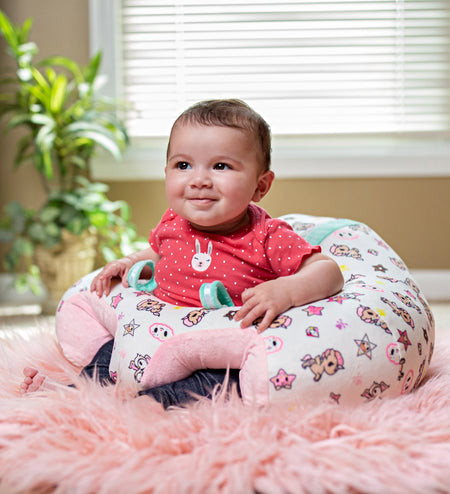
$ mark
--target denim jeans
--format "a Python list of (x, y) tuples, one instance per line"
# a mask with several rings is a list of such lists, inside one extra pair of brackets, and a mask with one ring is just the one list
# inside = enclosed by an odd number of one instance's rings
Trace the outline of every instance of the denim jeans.
[[(218, 385), (222, 386), (228, 373), (228, 391), (234, 384), (240, 396), (239, 381), (239, 370), (235, 369), (225, 370), (226, 369), (209, 370), (198, 370), (185, 379), (151, 389), (140, 391), (138, 395), (147, 395), (152, 397), (166, 408), (173, 405), (178, 406), (186, 404), (195, 400), (195, 395), (210, 398), (215, 387)], [(82, 372), (83, 376), (98, 380), (102, 385), (113, 384), (112, 380), (109, 373), (109, 365), (113, 349), (114, 341), (110, 340), (100, 348), (90, 364), (85, 367)]]

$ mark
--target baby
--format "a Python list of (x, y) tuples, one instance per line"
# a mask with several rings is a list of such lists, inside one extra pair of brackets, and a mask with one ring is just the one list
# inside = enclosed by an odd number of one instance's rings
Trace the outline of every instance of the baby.
[[(259, 202), (269, 191), (275, 175), (270, 169), (271, 141), (269, 127), (263, 118), (240, 100), (212, 100), (196, 104), (180, 115), (172, 127), (168, 146), (165, 172), (166, 180), (166, 192), (169, 208), (155, 229), (151, 231), (148, 248), (107, 264), (93, 280), (91, 288), (99, 297), (109, 294), (112, 278), (119, 278), (124, 286), (128, 287), (127, 276), (130, 269), (138, 261), (149, 260), (155, 261), (154, 273), (143, 272), (144, 277), (153, 275), (157, 286), (153, 294), (162, 301), (185, 306), (201, 306), (199, 293), (202, 285), (217, 280), (224, 284), (234, 304), (240, 307), (235, 314), (235, 320), (242, 328), (249, 327), (258, 318), (258, 331), (264, 331), (279, 314), (294, 306), (299, 306), (334, 295), (343, 287), (343, 277), (337, 264), (295, 233), (287, 223), (270, 217), (263, 209), (252, 203)], [(29, 391), (39, 387), (43, 377), (34, 369), (26, 368), (22, 391)], [(97, 369), (100, 379), (99, 362), (108, 362), (113, 347), (109, 342), (100, 349), (89, 367)], [(210, 254), (194, 262), (193, 258), (200, 247)], [(197, 371), (195, 379), (201, 376), (209, 371)], [(194, 387), (193, 391), (203, 395), (207, 393)], [(211, 386), (211, 380), (209, 375), (206, 382)], [(185, 383), (189, 391), (191, 384)]]

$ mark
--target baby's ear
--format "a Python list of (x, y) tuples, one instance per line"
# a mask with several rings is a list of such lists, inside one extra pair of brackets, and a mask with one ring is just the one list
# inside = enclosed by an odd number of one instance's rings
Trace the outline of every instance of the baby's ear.
[(258, 202), (269, 192), (271, 186), (274, 179), (274, 173), (270, 170), (265, 171), (267, 172), (262, 173), (258, 179), (257, 186), (251, 201)]

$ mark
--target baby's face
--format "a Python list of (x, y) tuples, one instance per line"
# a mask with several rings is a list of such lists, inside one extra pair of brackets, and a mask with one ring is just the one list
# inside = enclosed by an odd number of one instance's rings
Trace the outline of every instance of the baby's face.
[(172, 133), (168, 155), (166, 170), (166, 193), (169, 205), (175, 212), (186, 219), (197, 229), (226, 234), (232, 232), (248, 222), (247, 212), (248, 204), (252, 201), (259, 201), (270, 186), (273, 176), (271, 171), (262, 172), (257, 143), (245, 132), (239, 129), (217, 126), (206, 126), (195, 124), (177, 124)]

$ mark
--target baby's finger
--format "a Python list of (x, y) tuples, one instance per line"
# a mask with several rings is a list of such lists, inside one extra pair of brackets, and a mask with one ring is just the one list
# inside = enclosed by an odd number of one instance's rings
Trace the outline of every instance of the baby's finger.
[(240, 319), (236, 319), (236, 320), (240, 320), (240, 324), (241, 328), (244, 328), (252, 326), (254, 321), (263, 314), (263, 311), (257, 306), (255, 306), (251, 308), (247, 308), (243, 307), (241, 310)]
[(130, 287), (129, 286), (128, 279), (128, 274), (130, 270), (129, 268), (126, 268), (122, 276), (122, 285), (126, 288)]
[(241, 295), (241, 299), (244, 305), (248, 302), (248, 301), (254, 294), (254, 290), (250, 288), (248, 288), (244, 290)]
[(97, 286), (99, 278), (99, 274), (98, 276), (97, 274), (91, 283), (90, 290), (92, 292), (97, 291)]
[(102, 280), (102, 292), (100, 296), (103, 294), (103, 295), (107, 296), (110, 294), (111, 288), (111, 278), (107, 277)]
[(271, 324), (276, 317), (275, 313), (269, 310), (265, 313), (265, 314), (261, 322), (258, 323), (257, 328), (257, 333), (261, 333), (270, 327)]

